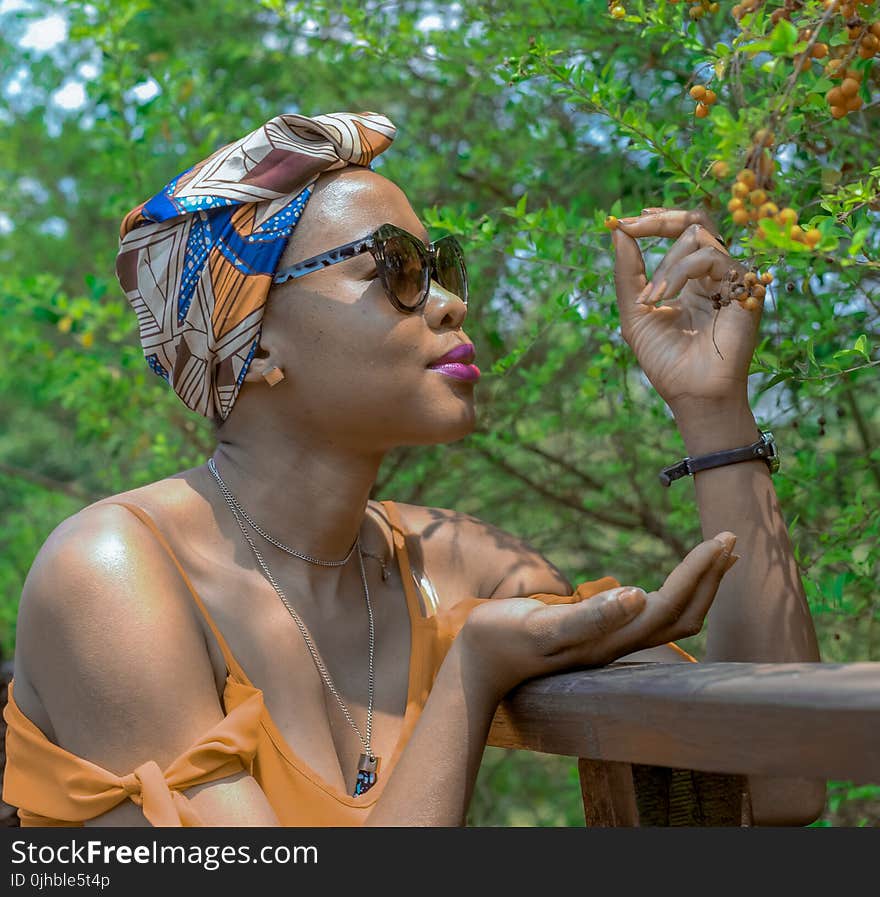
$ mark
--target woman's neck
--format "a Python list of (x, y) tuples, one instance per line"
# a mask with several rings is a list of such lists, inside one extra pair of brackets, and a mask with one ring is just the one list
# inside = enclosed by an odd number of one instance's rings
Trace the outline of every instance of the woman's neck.
[[(370, 491), (376, 478), (383, 455), (366, 456), (338, 446), (307, 444), (286, 438), (283, 442), (268, 438), (271, 434), (264, 433), (253, 439), (222, 438), (213, 455), (216, 468), (229, 490), (251, 519), (269, 535), (298, 552), (323, 560), (343, 560), (362, 529)], [(343, 568), (329, 568), (302, 561), (303, 575), (309, 578), (316, 576), (326, 587)], [(220, 504), (226, 506), (218, 485), (214, 484)]]

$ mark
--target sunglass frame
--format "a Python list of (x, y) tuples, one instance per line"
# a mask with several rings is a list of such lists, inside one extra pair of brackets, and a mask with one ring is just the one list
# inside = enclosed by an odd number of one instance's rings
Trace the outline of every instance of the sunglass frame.
[[(460, 264), (465, 295), (459, 297), (464, 303), (468, 302), (468, 285), (467, 272), (461, 245), (455, 236), (447, 235), (426, 246), (414, 235), (403, 229), (391, 224), (383, 224), (369, 235), (334, 248), (277, 271), (273, 277), (273, 284), (281, 284), (292, 278), (296, 279), (367, 252), (373, 255), (387, 297), (398, 310), (404, 313), (416, 312), (427, 299), (431, 278), (446, 288), (439, 279), (437, 268), (437, 255), (441, 246), (446, 246), (454, 252)], [(419, 300), (413, 305), (407, 305), (400, 301), (391, 288), (385, 260), (385, 245), (392, 237), (403, 238), (411, 241), (422, 262), (422, 281)]]

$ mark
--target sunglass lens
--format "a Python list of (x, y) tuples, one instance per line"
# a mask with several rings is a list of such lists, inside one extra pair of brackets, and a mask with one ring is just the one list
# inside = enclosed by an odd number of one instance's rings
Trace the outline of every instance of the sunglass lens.
[(450, 236), (442, 239), (436, 245), (436, 270), (439, 283), (445, 289), (455, 294), (466, 303), (468, 299), (468, 287), (466, 270), (461, 246), (455, 238)]
[(403, 235), (393, 235), (387, 239), (384, 249), (384, 263), (386, 282), (386, 287), (401, 304), (409, 308), (417, 306), (422, 297), (425, 287), (425, 264), (415, 240)]

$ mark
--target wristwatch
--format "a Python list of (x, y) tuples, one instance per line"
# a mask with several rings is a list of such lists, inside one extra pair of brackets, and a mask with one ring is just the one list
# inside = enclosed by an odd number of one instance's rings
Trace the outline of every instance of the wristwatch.
[(667, 487), (675, 480), (703, 470), (738, 462), (760, 459), (766, 462), (771, 474), (777, 472), (780, 464), (775, 440), (771, 431), (759, 431), (760, 439), (750, 445), (735, 449), (719, 451), (694, 458), (688, 456), (677, 463), (663, 469), (659, 475), (661, 483)]

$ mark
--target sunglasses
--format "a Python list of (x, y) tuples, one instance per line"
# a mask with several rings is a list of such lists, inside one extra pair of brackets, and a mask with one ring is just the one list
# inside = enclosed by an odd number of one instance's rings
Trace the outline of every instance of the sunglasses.
[(468, 282), (462, 247), (453, 235), (446, 236), (426, 247), (416, 236), (391, 224), (383, 224), (370, 235), (335, 248), (278, 271), (273, 278), (273, 283), (283, 283), (292, 278), (297, 278), (367, 252), (371, 253), (387, 296), (393, 305), (401, 312), (410, 313), (421, 307), (427, 298), (432, 279), (468, 304)]

